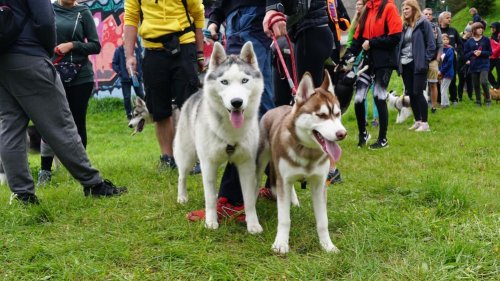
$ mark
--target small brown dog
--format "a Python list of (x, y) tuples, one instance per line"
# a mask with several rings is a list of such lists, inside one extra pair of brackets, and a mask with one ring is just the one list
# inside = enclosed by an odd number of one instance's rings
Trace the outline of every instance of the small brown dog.
[(490, 88), (489, 92), (491, 97), (491, 100), (495, 100), (497, 104), (500, 100), (500, 89), (498, 89)]

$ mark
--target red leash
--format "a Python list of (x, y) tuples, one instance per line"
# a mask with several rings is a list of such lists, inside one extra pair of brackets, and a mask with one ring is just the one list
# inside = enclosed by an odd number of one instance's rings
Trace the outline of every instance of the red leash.
[[(284, 58), (276, 37), (273, 33), (272, 37), (273, 43), (276, 49), (279, 58), (279, 62), (284, 70), (286, 76), (290, 87), (292, 91), (292, 96), (296, 95), (297, 88), (298, 86), (296, 68), (295, 60), (292, 43), (288, 35), (285, 33), (285, 37), (289, 46), (291, 59), (291, 63), (293, 78), (291, 76), (286, 65)], [(282, 21), (286, 21), (286, 16), (282, 13), (275, 13), (270, 17), (268, 25), (269, 30), (272, 30), (272, 26), (276, 23)]]

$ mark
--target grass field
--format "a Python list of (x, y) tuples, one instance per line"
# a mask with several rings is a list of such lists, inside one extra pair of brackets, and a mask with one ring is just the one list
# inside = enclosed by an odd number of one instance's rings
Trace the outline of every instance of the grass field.
[[(7, 204), (10, 193), (5, 185), (0, 188), (0, 265), (0, 280), (247, 280), (457, 280), (496, 280), (500, 279), (499, 256), (500, 237), (499, 178), (500, 157), (499, 124), (500, 104), (479, 108), (468, 101), (430, 116), (431, 133), (418, 133), (407, 131), (411, 121), (395, 126), (395, 111), (390, 111), (389, 148), (380, 152), (357, 148), (355, 117), (352, 109), (342, 117), (350, 136), (341, 143), (344, 152), (340, 165), (344, 182), (328, 189), (328, 212), (332, 239), (342, 253), (329, 255), (321, 251), (317, 238), (309, 190), (297, 189), (302, 206), (292, 209), (291, 254), (279, 256), (270, 251), (278, 223), (275, 202), (258, 200), (258, 213), (265, 233), (253, 236), (247, 233), (245, 227), (234, 223), (223, 223), (217, 231), (206, 230), (202, 223), (190, 223), (184, 218), (187, 211), (204, 207), (201, 176), (191, 176), (189, 180), (190, 201), (185, 207), (176, 203), (176, 173), (157, 172), (158, 151), (153, 126), (148, 126), (142, 134), (130, 137), (120, 100), (115, 99), (92, 100), (88, 121), (89, 140), (88, 151), (93, 164), (107, 177), (117, 184), (129, 186), (129, 193), (121, 198), (95, 200), (84, 198), (82, 189), (62, 167), (55, 172), (52, 184), (36, 191), (42, 202), (41, 206), (27, 207)], [(39, 169), (39, 155), (31, 155), (29, 159), (34, 177)], [(370, 130), (376, 136), (377, 130)]]

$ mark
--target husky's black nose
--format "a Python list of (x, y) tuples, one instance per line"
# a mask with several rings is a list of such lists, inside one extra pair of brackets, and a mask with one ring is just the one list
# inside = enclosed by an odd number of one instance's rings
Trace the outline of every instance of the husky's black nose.
[(345, 130), (340, 130), (336, 132), (336, 136), (338, 140), (343, 140), (347, 135), (347, 131)]
[(242, 106), (243, 102), (244, 101), (240, 98), (235, 98), (231, 100), (231, 105), (236, 109), (240, 108)]

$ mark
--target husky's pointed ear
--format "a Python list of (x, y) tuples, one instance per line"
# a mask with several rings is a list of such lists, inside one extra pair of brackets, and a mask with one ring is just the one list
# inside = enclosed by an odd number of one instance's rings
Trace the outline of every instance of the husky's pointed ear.
[(330, 76), (328, 71), (325, 68), (324, 73), (324, 79), (322, 83), (321, 88), (331, 93), (335, 96), (333, 84)]
[(136, 97), (135, 102), (136, 106), (145, 106), (145, 104), (144, 99), (143, 101), (140, 97)]
[(257, 58), (254, 51), (251, 41), (248, 41), (248, 42), (244, 44), (240, 53), (240, 59), (247, 63), (251, 65), (256, 69), (258, 69), (258, 65)]
[(215, 42), (211, 56), (209, 65), (209, 69), (213, 69), (215, 68), (223, 62), (227, 57), (225, 51), (223, 47), (219, 42)]
[(315, 93), (315, 90), (313, 81), (311, 76), (309, 72), (306, 72), (303, 76), (299, 84), (296, 94), (295, 99), (296, 103), (304, 102), (309, 99), (310, 96)]

